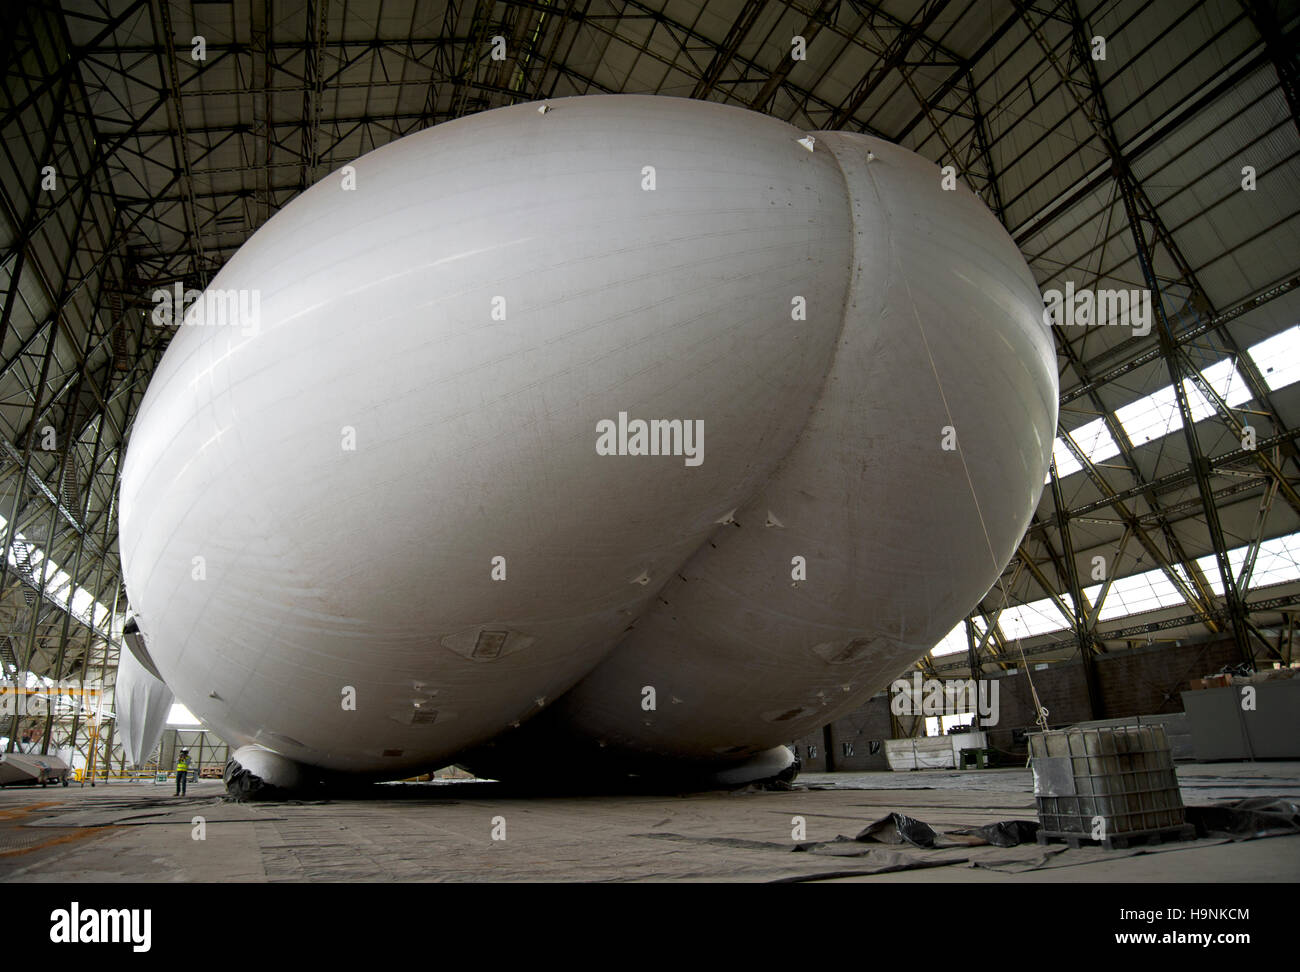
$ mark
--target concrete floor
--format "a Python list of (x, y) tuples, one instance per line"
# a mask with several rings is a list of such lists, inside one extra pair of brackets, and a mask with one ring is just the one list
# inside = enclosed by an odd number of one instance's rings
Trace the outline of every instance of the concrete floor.
[[(363, 798), (279, 803), (227, 804), (220, 781), (197, 781), (181, 799), (170, 788), (141, 783), (0, 790), (0, 881), (62, 882), (533, 881), (741, 881), (808, 880), (1000, 882), (1052, 881), (1293, 882), (1300, 879), (1300, 835), (1233, 842), (1209, 839), (1121, 851), (1098, 848), (953, 846), (926, 850), (903, 846), (853, 844), (854, 857), (792, 852), (794, 817), (805, 819), (807, 842), (851, 835), (894, 810), (925, 821), (939, 833), (1009, 819), (1037, 819), (1027, 769), (952, 772), (804, 774), (793, 791), (680, 795), (523, 796), (482, 781), (382, 785)], [(1300, 796), (1300, 763), (1185, 764), (1179, 770), (1184, 802), (1193, 805), (1246, 796)], [(197, 817), (203, 818), (205, 840), (193, 839)]]

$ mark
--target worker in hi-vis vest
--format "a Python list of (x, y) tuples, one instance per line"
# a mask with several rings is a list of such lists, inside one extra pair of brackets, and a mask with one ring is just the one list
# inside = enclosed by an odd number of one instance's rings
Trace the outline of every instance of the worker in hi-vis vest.
[(186, 795), (187, 781), (189, 765), (189, 753), (188, 749), (181, 749), (176, 766), (176, 795)]

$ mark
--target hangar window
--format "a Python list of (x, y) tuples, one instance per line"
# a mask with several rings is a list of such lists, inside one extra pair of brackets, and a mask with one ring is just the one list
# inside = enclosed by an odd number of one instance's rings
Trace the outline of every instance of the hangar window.
[[(1252, 395), (1247, 384), (1236, 367), (1232, 359), (1224, 359), (1200, 372), (1208, 385), (1230, 406), (1238, 406), (1250, 401)], [(1192, 383), (1188, 381), (1189, 395), (1194, 391), (1198, 392), (1189, 402), (1192, 406), (1193, 414), (1197, 421), (1215, 414), (1215, 410), (1208, 400), (1204, 399)], [(1198, 409), (1196, 403), (1199, 399), (1205, 413)]]
[(1116, 410), (1116, 416), (1133, 445), (1140, 445), (1160, 438), (1181, 428), (1181, 419), (1173, 386), (1169, 386)]
[[(1185, 604), (1182, 594), (1163, 570), (1156, 569), (1114, 580), (1099, 615), (1099, 620), (1108, 621)], [(1261, 542), (1247, 590), (1300, 581), (1300, 532)], [(1053, 601), (1048, 598), (1006, 608), (999, 617), (999, 628), (1006, 639), (1028, 638), (1067, 629), (1069, 624)], [(967, 645), (964, 622), (954, 627), (932, 652), (935, 657), (966, 651)], [(1224, 595), (1214, 554), (1199, 557), (1196, 562), (1216, 596)], [(1227, 552), (1235, 578), (1240, 582), (1249, 545), (1242, 545)], [(1098, 584), (1083, 589), (1082, 593), (1090, 605), (1095, 605), (1103, 585)], [(1194, 586), (1186, 571), (1176, 564), (1174, 569), (1182, 581), (1190, 587)], [(983, 625), (976, 619), (977, 636), (982, 633)]]
[[(1300, 532), (1266, 541), (1261, 543), (1247, 587), (1251, 589), (1300, 580)], [(1198, 558), (1197, 563), (1216, 595), (1222, 596), (1223, 588), (1214, 554)], [(1228, 558), (1235, 578), (1240, 582), (1242, 570), (1249, 547), (1242, 546), (1228, 551)]]
[[(957, 624), (932, 650), (932, 655), (936, 657), (943, 655), (948, 655), (966, 651), (968, 647), (964, 621)], [(973, 622), (977, 639), (981, 637), (987, 628), (981, 619), (975, 618)]]
[[(20, 532), (15, 531), (8, 555), (8, 562), (20, 575), (33, 581), (33, 587), (39, 584), (40, 573), (44, 574), (46, 596), (71, 612), (74, 617), (104, 634), (117, 635), (125, 621), (125, 614), (114, 615), (111, 630), (105, 627), (110, 611), (108, 607), (97, 601), (81, 587), (68, 603), (72, 580), (53, 559), (47, 558), (42, 550), (30, 541)], [(6, 518), (0, 515), (0, 532), (8, 525)]]
[(1249, 348), (1248, 353), (1263, 376), (1270, 390), (1277, 390), (1300, 380), (1300, 325), (1296, 325)]
[[(1142, 445), (1182, 429), (1182, 421), (1173, 384), (1116, 410), (1115, 415), (1133, 445)], [(1229, 406), (1238, 406), (1250, 400), (1252, 394), (1231, 359), (1224, 359), (1200, 372), (1207, 383)], [(1191, 380), (1184, 380), (1184, 386), (1193, 420), (1200, 421), (1216, 414), (1215, 408)]]
[[(1070, 435), (1082, 453), (1093, 463), (1098, 463), (1119, 454), (1119, 448), (1110, 434), (1102, 418), (1097, 418), (1071, 431)], [(1054, 442), (1053, 458), (1056, 465), (1058, 478), (1063, 478), (1079, 471), (1083, 468), (1064, 440), (1060, 437)]]
[(170, 707), (166, 723), (167, 726), (198, 726), (202, 723), (181, 703), (173, 703)]
[[(1184, 599), (1169, 577), (1160, 568), (1139, 574), (1114, 580), (1099, 614), (1099, 619), (1103, 621), (1154, 610), (1184, 603)], [(1083, 593), (1090, 603), (1095, 604), (1102, 585), (1095, 585), (1084, 589)]]
[(1011, 639), (1026, 638), (1064, 629), (1069, 626), (1069, 622), (1050, 598), (1046, 598), (1004, 609), (999, 618), (999, 627), (1005, 637)]
[(939, 716), (932, 716), (926, 717), (926, 736), (932, 736), (948, 735), (953, 728), (973, 725), (974, 713), (968, 712)]

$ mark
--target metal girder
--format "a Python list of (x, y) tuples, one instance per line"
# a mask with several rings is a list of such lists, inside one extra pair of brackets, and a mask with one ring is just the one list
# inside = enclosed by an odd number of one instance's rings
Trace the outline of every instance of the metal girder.
[[(1016, 561), (1011, 578), (1005, 582), (1000, 578), (995, 587), (1001, 596), (991, 616), (984, 607), (982, 601), (976, 605), (974, 611), (967, 615), (967, 620), (973, 622), (973, 615), (978, 613), (984, 626), (984, 630), (975, 650), (977, 660), (980, 652), (988, 650), (991, 659), (1005, 671), (1008, 664), (1005, 656), (1008, 652), (1005, 640), (999, 626), (1000, 616), (1009, 603), (1008, 591), (1016, 586), (1024, 569), (1032, 560), (1024, 550)], [(995, 650), (989, 643), (997, 646)]]
[[(1117, 576), (1117, 570), (1112, 569), (1107, 572), (1096, 600), (1089, 612), (1085, 622), (1089, 632), (1095, 632), (1100, 618), (1100, 614), (1106, 599)], [(1133, 536), (1133, 531), (1126, 527), (1117, 546), (1113, 564), (1117, 567), (1124, 555), (1129, 541)]]
[[(1189, 359), (1184, 349), (1175, 345), (1171, 338), (1168, 342), (1169, 353), (1177, 362), (1186, 376), (1197, 388), (1202, 395), (1214, 408), (1219, 417), (1239, 441), (1243, 441), (1245, 434), (1245, 425), (1214, 388), (1206, 381), (1201, 373)], [(1270, 476), (1275, 489), (1280, 491), (1293, 510), (1300, 514), (1300, 496), (1288, 480), (1279, 465), (1272, 460), (1266, 451), (1257, 448), (1248, 450), (1259, 467)]]
[[(1150, 480), (1142, 480), (1133, 486), (1073, 508), (1069, 511), (1072, 518), (1079, 519), (1113, 504), (1116, 499), (1125, 500), (1134, 498), (1150, 491), (1156, 494), (1182, 488), (1194, 483), (1193, 472), (1190, 466)], [(1251, 461), (1254, 450), (1238, 449), (1208, 460), (1212, 470), (1232, 472), (1234, 466), (1246, 461)], [(1278, 446), (1285, 442), (1300, 439), (1300, 428), (1257, 441), (1257, 450), (1267, 450)], [(1263, 476), (1255, 477), (1255, 485), (1263, 485)], [(1036, 532), (1032, 526), (1030, 532)]]
[[(1188, 582), (1149, 536), (1141, 521), (1117, 495), (1092, 461), (1078, 445), (1070, 433), (1061, 430), (1060, 436), (1077, 460), (1082, 464), (1090, 479), (1106, 498), (1106, 502), (1113, 508), (1126, 528), (1131, 530), (1142, 546), (1185, 600), (1201, 617), (1209, 629), (1215, 632), (1219, 630), (1211, 609), (1212, 602), (1208, 591), (1193, 591)], [(1174, 555), (1188, 572), (1188, 577), (1195, 583), (1196, 575), (1191, 571), (1192, 559), (1185, 554), (1170, 530), (1166, 528), (1164, 536), (1174, 550)], [(1148, 502), (1159, 512), (1159, 504), (1152, 497)]]
[[(777, 68), (772, 71), (762, 86), (749, 102), (749, 108), (760, 111), (766, 111), (777, 90), (787, 79), (796, 62), (789, 56), (782, 58)], [(837, 0), (820, 0), (814, 12), (810, 14), (805, 25), (798, 35), (805, 38), (806, 45), (810, 45), (839, 4)]]
[(177, 68), (178, 59), (168, 0), (153, 0), (156, 13), (153, 24), (164, 53), (159, 58), (160, 70), (168, 86), (167, 112), (173, 131), (172, 145), (176, 168), (182, 172), (181, 186), (186, 198), (185, 209), (190, 229), (189, 237), (194, 259), (194, 271), (200, 275), (205, 285), (207, 281), (204, 252), (196, 202), (194, 198), (194, 177), (190, 160), (184, 107), (181, 95), (181, 85)]
[[(1203, 505), (1235, 640), (1245, 661), (1253, 661), (1246, 629), (1244, 611), (1227, 554), (1227, 547), (1209, 479), (1209, 469), (1200, 446), (1184, 380), (1188, 376), (1182, 367), (1173, 340), (1174, 329), (1166, 314), (1161, 284), (1155, 273), (1150, 240), (1146, 239), (1142, 224), (1158, 218), (1144, 195), (1140, 199), (1138, 184), (1112, 137), (1116, 174), (1144, 278), (1150, 291), (1166, 363), (1175, 392), (1194, 478)], [(1105, 106), (1093, 71), (1094, 87), (1099, 109), (1105, 119)], [(1083, 38), (1081, 21), (1076, 21), (1078, 37)]]
[(754, 26), (769, 0), (746, 0), (731, 28), (704, 73), (697, 82), (689, 97), (700, 99), (706, 98), (717, 84), (723, 73)]
[[(979, 660), (979, 647), (976, 640), (974, 623), (968, 615), (964, 620), (964, 627), (967, 639), (968, 650), (967, 663), (971, 679), (980, 679), (983, 673), (982, 665)], [(976, 730), (979, 728), (979, 715), (977, 710), (974, 721)]]
[[(1209, 467), (1202, 454), (1184, 384), (1185, 374), (1176, 353), (1175, 333), (1164, 306), (1164, 289), (1153, 268), (1152, 245), (1162, 244), (1182, 273), (1182, 279), (1191, 281), (1191, 271), (1141, 188), (1117, 139), (1095, 65), (1089, 53), (1090, 37), (1075, 0), (1065, 2), (1070, 32), (1068, 63), (1059, 58), (1043, 34), (1041, 25), (1035, 22), (1024, 0), (1016, 0), (1016, 8), (1109, 154), (1112, 172), (1124, 207), (1139, 264), (1152, 299), (1163, 357), (1169, 370), (1183, 424), (1193, 475), (1201, 501), (1219, 572), (1233, 638), (1246, 662), (1253, 659), (1243, 607), (1227, 556), (1227, 549), (1208, 477)], [(1152, 228), (1149, 240), (1144, 226)]]
[[(1184, 579), (1146, 533), (1142, 520), (1127, 507), (1098, 467), (1077, 444), (1070, 432), (1058, 429), (1058, 436), (1084, 468), (1091, 480), (1127, 527), (1135, 532), (1140, 542), (1192, 607), (1208, 615), (1212, 594), (1205, 587), (1194, 593)], [(1090, 397), (1127, 466), (1139, 486), (1145, 486), (1141, 471), (1126, 431), (1093, 392)], [(1142, 488), (1140, 493), (1147, 503), (1161, 528), (1172, 557), (1182, 564), (1192, 582), (1200, 584), (1193, 560), (1185, 553), (1166, 518), (1158, 497), (1153, 490)], [(1060, 341), (1057, 347), (1082, 377), (1087, 378), (1087, 368), (1067, 342)], [(1217, 630), (1214, 621), (1206, 620), (1212, 630)]]
[[(110, 548), (88, 537), (92, 524), (108, 533), (112, 513), (94, 510), (100, 498), (98, 456), (93, 457), (81, 483), (80, 433), (94, 425), (96, 441), (102, 443), (109, 431), (118, 434), (110, 406), (98, 387), (113, 375), (111, 349), (96, 337), (94, 322), (114, 244), (85, 271), (78, 260), (106, 215), (117, 211), (110, 183), (98, 178), (120, 145), (95, 137), (93, 123), (72, 109), (87, 100), (79, 71), (56, 72), (66, 85), (58, 103), (67, 103), (68, 112), (44, 113), (49, 138), (62, 129), (68, 146), (58, 189), (49, 208), (28, 208), (29, 223), (9, 247), (16, 264), (32, 253), (32, 277), (53, 309), (19, 338), (18, 349), (0, 371), (6, 377), (17, 366), (30, 401), (29, 417), (15, 436), (22, 448), (0, 436), (0, 450), (10, 469), (4, 478), (10, 491), (5, 553), (11, 549), (28, 556), (39, 544), (48, 562), (56, 562), (72, 572), (58, 591), (48, 589), (47, 567), (23, 570), (21, 557), (12, 571), (5, 555), (0, 570), (1, 606), (30, 603), (28, 621), (6, 618), (15, 633), (23, 627), (23, 659), (13, 658), (15, 664), (61, 664), (67, 637), (61, 637), (56, 650), (49, 647), (61, 620), (66, 632), (72, 623), (71, 600), (84, 579), (82, 554), (65, 557), (73, 545), (91, 554), (102, 570)], [(61, 12), (26, 4), (22, 14), (44, 16), (40, 32), (56, 44), (48, 50), (58, 63), (83, 63), (83, 52), (61, 57), (60, 52), (73, 50)], [(52, 467), (42, 476), (32, 443), (46, 417), (63, 442)], [(91, 280), (98, 281), (88, 321), (72, 299)], [(42, 346), (40, 376), (34, 380), (19, 362)], [(52, 218), (64, 233), (65, 250), (57, 237), (36, 234)], [(38, 85), (28, 103), (39, 104), (41, 92), (52, 99), (52, 88)], [(25, 542), (16, 542), (19, 528), (27, 530)], [(5, 297), (9, 300), (19, 289), (12, 285)], [(62, 362), (67, 356), (75, 362), (69, 370)], [(113, 456), (120, 440), (107, 450)], [(73, 280), (74, 264), (81, 274)]]
[[(1213, 329), (1239, 368), (1253, 396), (1277, 429), (1286, 428), (1272, 403), (1265, 380), (1225, 327), (1231, 316), (1220, 316), (1173, 237), (1133, 173), (1131, 161), (1118, 141), (1094, 61), (1089, 54), (1089, 34), (1074, 0), (1064, 0), (1053, 9), (1066, 8), (1065, 22), (1070, 28), (1067, 58), (1063, 60), (1044, 36), (1041, 25), (1035, 23), (1026, 0), (1015, 0), (1017, 10), (1105, 149), (1109, 159), (1108, 173), (1120, 192), (1143, 270), (1152, 272), (1147, 288), (1152, 291), (1157, 318), (1168, 322), (1162, 296), (1164, 292), (1155, 275), (1153, 260), (1143, 260), (1157, 244), (1178, 270), (1177, 282), (1189, 288), (1193, 306), (1211, 322), (1201, 333)], [(1158, 355), (1169, 361), (1169, 350), (1187, 342), (1170, 325), (1157, 332)], [(1288, 502), (1300, 513), (1300, 500), (1280, 469), (1268, 469), (1278, 478)], [(1153, 230), (1149, 241), (1143, 237), (1140, 228), (1144, 222)], [(1287, 456), (1300, 468), (1300, 453), (1290, 449)], [(1135, 224), (1134, 212), (1140, 216)]]
[[(937, 102), (948, 94), (960, 83), (965, 82), (970, 89), (972, 100), (975, 96), (975, 86), (972, 74), (973, 69), (1007, 33), (1018, 21), (1018, 13), (1012, 12), (988, 36), (968, 58), (960, 59), (956, 70), (930, 94), (930, 102)], [(925, 116), (923, 111), (918, 111), (909, 122), (904, 125), (896, 135), (898, 142), (904, 140)]]
[[(1180, 348), (1213, 330), (1219, 329), (1231, 321), (1296, 289), (1300, 284), (1300, 275), (1293, 275), (1264, 291), (1212, 316), (1182, 330), (1175, 338), (1175, 346)], [(1150, 337), (1150, 346), (1061, 394), (1060, 404), (1065, 405), (1147, 364), (1159, 360), (1163, 352), (1157, 336)], [(1135, 337), (1126, 340), (1102, 353), (1092, 363), (1101, 361), (1147, 343), (1147, 339)]]
[[(324, 67), (325, 47), (328, 36), (328, 0), (308, 0), (306, 16), (309, 46), (304, 49), (306, 60), (304, 71), (303, 88), (302, 165), (298, 189), (304, 190), (314, 183), (316, 170), (320, 161), (319, 136), (325, 85)], [(268, 116), (266, 126), (269, 134), (272, 124)]]
[(984, 200), (990, 207), (1000, 222), (1005, 222), (1005, 206), (999, 184), (997, 171), (993, 161), (985, 117), (980, 105), (973, 79), (968, 70), (966, 74), (967, 97), (972, 111), (972, 141), (975, 157), (980, 159), (984, 167), (986, 184), (988, 188), (990, 198)]
[[(1185, 627), (1198, 623), (1202, 619), (1195, 615), (1185, 615), (1136, 624), (1097, 633), (1099, 639), (1119, 641)], [(1300, 593), (1247, 602), (1248, 613), (1261, 613), (1269, 611), (1282, 611), (1284, 615), (1283, 624), (1287, 623), (1286, 618), (1297, 612), (1290, 612), (1286, 609), (1300, 605)], [(1033, 646), (1021, 648), (1025, 655), (1030, 658), (1046, 654), (1052, 654), (1075, 644), (1073, 632), (1069, 637), (1045, 641)], [(937, 661), (935, 667), (938, 673), (963, 667), (967, 663), (963, 660)], [(1281, 644), (1269, 646), (1272, 653), (1282, 655)], [(1213, 612), (1221, 620), (1226, 620), (1226, 611)], [(1289, 665), (1289, 658), (1283, 658)]]
[(1074, 604), (1074, 611), (1067, 613), (1075, 633), (1083, 672), (1090, 714), (1093, 719), (1101, 718), (1103, 707), (1095, 664), (1092, 636), (1087, 625), (1087, 618), (1089, 611), (1079, 581), (1074, 549), (1070, 531), (1068, 512), (1061, 493), (1060, 482), (1053, 462), (1050, 467), (1050, 486), (1056, 517), (1056, 525), (1062, 545), (1062, 554), (1068, 591)]
[(1266, 0), (1240, 0), (1242, 7), (1255, 25), (1263, 40), (1278, 77), (1280, 87), (1289, 107), (1292, 121), (1300, 133), (1300, 61), (1298, 57), (1295, 29), (1286, 33), (1278, 20), (1272, 5)]
[[(113, 34), (121, 25), (146, 7), (152, 0), (133, 0), (121, 13), (105, 22), (103, 28), (85, 45), (70, 52), (69, 57), (57, 70), (38, 85), (21, 101), (0, 116), (0, 129), (6, 128), (18, 119), (44, 94), (61, 81), (67, 83), (79, 75), (82, 59), (87, 51), (92, 50), (102, 41)], [(22, 4), (33, 6), (29, 0), (18, 0)]]
[[(252, 93), (253, 112), (254, 168), (256, 181), (254, 195), (254, 207), (251, 230), (258, 228), (270, 218), (272, 203), (269, 187), (270, 183), (271, 149), (274, 142), (271, 136), (270, 114), (272, 99), (272, 76), (274, 68), (274, 53), (270, 46), (270, 34), (273, 22), (272, 0), (250, 0), (253, 76), (249, 79)], [(192, 232), (197, 236), (201, 230), (195, 221)]]
[(468, 32), (469, 40), (462, 53), (461, 62), (454, 77), (450, 97), (450, 111), (454, 118), (466, 113), (470, 88), (468, 86), (473, 79), (478, 60), (495, 24), (492, 16), (496, 3), (492, 0), (477, 0), (472, 11), (470, 28)]
[[(37, 227), (38, 200), (41, 189), (41, 179), (32, 178), (26, 204), (20, 216), (5, 192), (1, 193), (5, 207), (18, 230), (15, 244), (5, 256), (3, 262), (8, 263), (11, 255), (15, 261), (9, 272), (10, 284), (0, 310), (0, 346), (7, 336), (10, 322), (20, 288), (18, 284), (28, 257), (28, 243)], [(72, 75), (64, 75), (64, 85), (60, 88), (54, 112), (53, 121), (46, 132), (45, 149), (37, 163), (43, 163), (52, 156), (57, 133), (62, 124), (63, 117), (72, 87)]]
[[(86, 529), (78, 520), (75, 514), (65, 506), (49, 486), (33, 471), (23, 463), (23, 454), (8, 440), (0, 437), (0, 448), (16, 463), (23, 469), (27, 479), (45, 498), (49, 503), (77, 534), (84, 537)], [(90, 544), (91, 552), (98, 556), (104, 556), (106, 552), (91, 539)], [(0, 573), (0, 583), (3, 583), (3, 575)]]
[(843, 128), (879, 86), (887, 75), (902, 65), (912, 47), (948, 5), (949, 0), (929, 0), (916, 16), (914, 23), (899, 31), (891, 45), (887, 47), (878, 65), (862, 79), (836, 111), (827, 127), (833, 129)]
[[(1050, 165), (1037, 165), (1032, 176), (1025, 180), (1016, 195), (1007, 201), (1012, 206), (1050, 177), (1078, 158), (1084, 148), (1091, 147), (1090, 139), (1076, 140), (1066, 128), (1079, 112), (1078, 103), (1071, 89), (1072, 81), (1059, 75), (1045, 93), (1033, 89), (1033, 73), (1039, 68), (1036, 64), (1015, 86), (1023, 85), (1037, 106), (1062, 92), (1077, 105), (1074, 110), (1059, 114), (1051, 124), (1042, 126), (1037, 137), (1029, 141), (1007, 164), (1013, 167), (1021, 165), (1033, 154), (1041, 152), (1050, 138), (1063, 136), (1077, 142), (1074, 150), (1058, 155)], [(1142, 3), (1127, 3), (1119, 7), (1127, 16), (1111, 27), (1112, 33), (1122, 35), (1127, 27), (1153, 7), (1158, 7), (1159, 0), (1146, 0)], [(1056, 0), (1045, 13), (1045, 6), (1036, 9), (1044, 19), (1044, 24), (1051, 22), (1056, 26), (1069, 23), (1068, 14), (1059, 14), (1060, 0)], [(1051, 58), (1055, 54), (1054, 45), (1047, 45), (1041, 30), (1036, 30), (1031, 22), (1025, 22), (1031, 28), (1022, 44), (1035, 43)], [(1176, 25), (1192, 16), (1208, 0), (1195, 0), (1191, 5), (1182, 7), (1172, 23)], [(1155, 51), (1162, 39), (1154, 36), (1134, 57), (1137, 62)], [(1214, 46), (1214, 37), (1208, 37), (1198, 50), (1188, 53), (1183, 60), (1184, 65)], [(1068, 50), (1071, 41), (1068, 30), (1062, 41)], [(1155, 83), (1155, 88), (1170, 76), (1166, 73), (1163, 79)], [(1026, 4), (1017, 2), (1016, 9), (1023, 9)], [(1008, 135), (1005, 131), (998, 140)]]
[[(46, 384), (58, 337), (57, 331), (51, 330), (47, 336), (39, 380), (32, 394), (32, 421), (28, 422), (21, 458), (24, 473), (16, 486), (10, 512), (4, 528), (4, 543), (0, 547), (6, 554), (12, 547), (17, 528), (16, 522), (27, 483), (31, 464), (31, 455), (36, 433), (35, 417), (39, 414), (41, 401), (46, 389)], [(76, 252), (75, 247), (69, 247), (62, 269), (61, 279), (67, 280)], [(75, 224), (80, 225), (90, 198), (89, 194), (83, 194), (77, 213)], [(3, 586), (9, 568), (8, 555), (0, 557), (0, 587)], [(11, 295), (18, 289), (16, 285), (11, 288)]]
[[(159, 96), (151, 106), (143, 110), (138, 118), (124, 131), (112, 133), (112, 139), (99, 144), (97, 140), (95, 157), (85, 172), (79, 172), (71, 179), (64, 179), (64, 195), (80, 189), (100, 175), (130, 140), (148, 137), (140, 131), (145, 122), (169, 102), (169, 94)], [(55, 203), (34, 223), (29, 232), (19, 238), (0, 258), (0, 262), (7, 262), (22, 244), (48, 219), (57, 211), (59, 203)], [(153, 135), (170, 137), (173, 131), (170, 127)], [(201, 73), (201, 69), (183, 83), (187, 83)]]
[[(1219, 76), (1208, 81), (1198, 93), (1193, 95), (1154, 125), (1135, 138), (1125, 149), (1131, 162), (1140, 158), (1196, 116), (1205, 108), (1236, 87), (1267, 62), (1267, 55), (1261, 51), (1257, 56), (1241, 58), (1237, 63), (1225, 67)], [(1086, 176), (1048, 205), (1015, 227), (1008, 227), (1018, 245), (1024, 250), (1028, 242), (1079, 203), (1111, 180), (1109, 164), (1104, 163), (1091, 169)]]
[[(540, 100), (542, 88), (551, 69), (556, 63), (556, 54), (560, 43), (570, 22), (574, 22), (575, 26), (570, 44), (570, 51), (578, 33), (577, 22), (577, 0), (569, 0), (563, 12), (557, 9), (553, 11), (558, 20), (552, 34), (545, 58), (531, 91), (531, 100)], [(590, 5), (591, 0), (585, 0), (584, 13)], [(558, 70), (554, 78), (557, 82), (560, 75)]]

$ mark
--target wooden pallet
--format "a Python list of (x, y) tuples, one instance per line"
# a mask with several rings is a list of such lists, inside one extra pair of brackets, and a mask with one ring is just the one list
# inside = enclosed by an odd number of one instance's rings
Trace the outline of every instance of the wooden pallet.
[(1115, 849), (1122, 850), (1135, 846), (1150, 845), (1196, 839), (1196, 829), (1191, 823), (1153, 830), (1127, 832), (1110, 835), (1099, 841), (1080, 834), (1038, 831), (1037, 840), (1040, 845), (1046, 845), (1052, 843), (1065, 843), (1076, 849), (1085, 846), (1101, 846), (1109, 850)]

